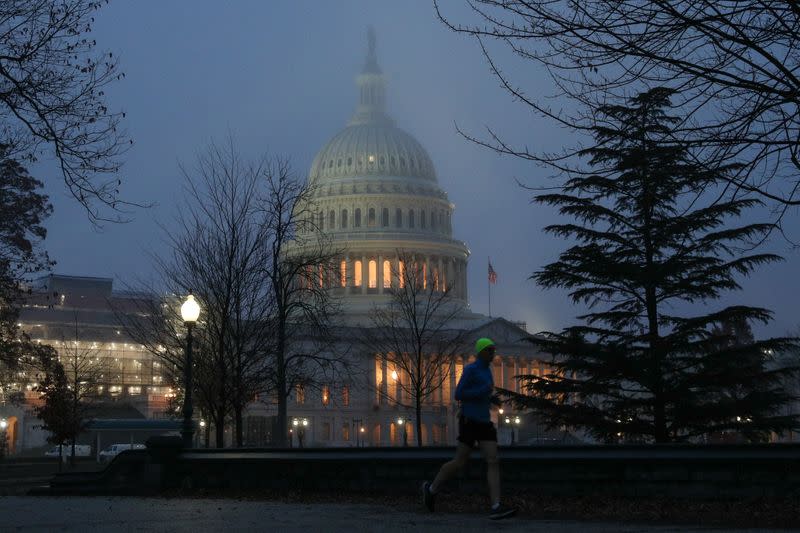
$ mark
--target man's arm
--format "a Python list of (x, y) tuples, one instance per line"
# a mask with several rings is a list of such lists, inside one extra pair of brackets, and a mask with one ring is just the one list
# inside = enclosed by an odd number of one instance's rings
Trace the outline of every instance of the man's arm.
[(479, 400), (484, 399), (491, 394), (493, 387), (492, 383), (484, 383), (477, 379), (471, 367), (466, 367), (464, 372), (456, 388), (455, 397), (456, 401), (471, 400)]

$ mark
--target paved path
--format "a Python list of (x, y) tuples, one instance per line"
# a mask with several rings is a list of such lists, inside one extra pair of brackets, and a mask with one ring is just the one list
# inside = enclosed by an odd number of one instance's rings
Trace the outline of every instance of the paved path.
[(111, 531), (115, 533), (148, 531), (201, 533), (218, 531), (323, 532), (393, 532), (422, 531), (462, 533), (471, 532), (540, 532), (557, 533), (597, 531), (611, 533), (728, 531), (723, 529), (688, 528), (684, 526), (659, 526), (515, 519), (494, 522), (481, 515), (461, 514), (433, 514), (421, 512), (407, 513), (397, 509), (368, 505), (330, 504), (290, 504), (286, 503), (206, 499), (170, 499), (114, 497), (25, 497), (9, 496), (0, 499), (0, 531), (48, 532), (57, 531), (78, 531), (82, 533)]

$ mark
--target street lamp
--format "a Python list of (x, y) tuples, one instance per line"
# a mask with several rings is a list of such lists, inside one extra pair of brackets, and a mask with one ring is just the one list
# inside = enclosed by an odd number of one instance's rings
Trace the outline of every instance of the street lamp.
[(397, 421), (398, 425), (402, 426), (403, 434), (403, 446), (408, 446), (406, 420), (402, 417), (398, 417)]
[(503, 422), (509, 427), (511, 434), (511, 441), (510, 445), (513, 446), (515, 443), (515, 433), (517, 430), (514, 426), (518, 428), (521, 423), (521, 420), (519, 416), (511, 416), (509, 415), (504, 417)]
[(193, 441), (193, 429), (192, 416), (193, 412), (192, 397), (192, 368), (193, 364), (192, 353), (192, 329), (199, 317), (200, 311), (200, 307), (190, 292), (181, 307), (181, 316), (187, 328), (186, 359), (184, 367), (184, 383), (185, 391), (183, 409), (183, 422), (182, 435), (184, 448), (191, 448)]

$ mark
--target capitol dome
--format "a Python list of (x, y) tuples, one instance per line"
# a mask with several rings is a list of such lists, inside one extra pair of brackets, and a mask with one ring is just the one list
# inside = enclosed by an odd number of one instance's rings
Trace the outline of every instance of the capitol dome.
[(398, 127), (386, 111), (386, 82), (377, 61), (374, 32), (370, 31), (368, 51), (363, 69), (356, 79), (360, 96), (355, 113), (345, 128), (333, 136), (315, 156), (309, 174), (312, 198), (312, 227), (331, 238), (337, 250), (344, 251), (333, 272), (321, 274), (315, 278), (318, 283), (330, 286), (345, 299), (343, 307), (352, 312), (364, 311), (388, 299), (389, 290), (400, 283), (399, 273), (405, 269), (404, 261), (413, 262), (423, 273), (424, 285), (438, 291), (448, 291), (452, 298), (467, 304), (466, 264), (469, 252), (465, 244), (452, 237), (452, 215), (454, 207), (438, 184), (432, 160), (425, 148), (410, 134)]
[(317, 182), (321, 179), (351, 176), (357, 174), (368, 176), (402, 176), (436, 181), (435, 171), (430, 156), (418, 141), (411, 135), (387, 121), (372, 122), (351, 124), (332, 138), (318, 153), (312, 165), (310, 175), (311, 180)]

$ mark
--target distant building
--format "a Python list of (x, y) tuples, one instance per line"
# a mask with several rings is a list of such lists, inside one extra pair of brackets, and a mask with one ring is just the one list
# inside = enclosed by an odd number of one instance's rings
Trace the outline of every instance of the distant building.
[[(484, 335), (493, 338), (499, 346), (493, 372), (497, 385), (519, 391), (514, 375), (543, 373), (546, 367), (526, 338), (525, 324), (482, 315), (469, 311), (467, 275), (468, 248), (465, 243), (454, 238), (452, 223), (453, 205), (439, 185), (431, 156), (413, 136), (398, 127), (386, 111), (387, 95), (385, 79), (377, 60), (373, 35), (361, 74), (357, 75), (358, 103), (351, 121), (318, 151), (307, 178), (315, 187), (316, 225), (332, 238), (335, 247), (345, 250), (337, 262), (337, 277), (319, 282), (328, 284), (341, 300), (344, 327), (338, 333), (343, 347), (354, 340), (359, 327), (370, 326), (369, 313), (377, 306), (385, 306), (390, 300), (389, 290), (398, 284), (396, 273), (403, 270), (398, 251), (412, 255), (422, 266), (425, 282), (438, 291), (451, 286), (451, 296), (466, 307), (452, 326), (469, 332), (473, 342)], [(413, 411), (401, 406), (411, 401), (404, 397), (397, 382), (408, 378), (374, 353), (352, 353), (355, 367), (369, 379), (366, 384), (332, 384), (313, 394), (299, 389), (289, 401), (289, 421), (296, 446), (298, 430), (304, 432), (304, 445), (351, 446), (362, 443), (379, 446), (395, 446), (415, 443)], [(422, 439), (425, 444), (454, 443), (457, 429), (453, 392), (464, 365), (471, 359), (471, 353), (453, 362), (443, 388), (423, 407)], [(247, 420), (251, 427), (270, 428), (268, 418), (276, 413), (270, 405), (254, 405)], [(511, 417), (517, 443), (534, 437)], [(506, 427), (505, 416), (498, 420), (502, 439), (510, 443), (512, 427)], [(253, 445), (260, 445), (258, 432), (249, 432)]]
[[(100, 377), (97, 386), (98, 406), (104, 418), (117, 416), (130, 418), (132, 412), (147, 418), (162, 418), (166, 416), (167, 402), (171, 390), (166, 384), (162, 363), (129, 338), (119, 325), (114, 309), (118, 312), (134, 311), (134, 299), (154, 296), (113, 290), (111, 278), (69, 276), (53, 274), (40, 278), (29, 287), (30, 291), (19, 317), (20, 327), (32, 340), (53, 346), (63, 356), (78, 352), (82, 357), (97, 358), (96, 374)], [(46, 435), (41, 429), (41, 422), (35, 417), (34, 408), (38, 401), (35, 376), (21, 375), (17, 387), (25, 392), (26, 404), (20, 408), (6, 407), (9, 418), (13, 414), (16, 430), (12, 440), (14, 449), (44, 446)]]

